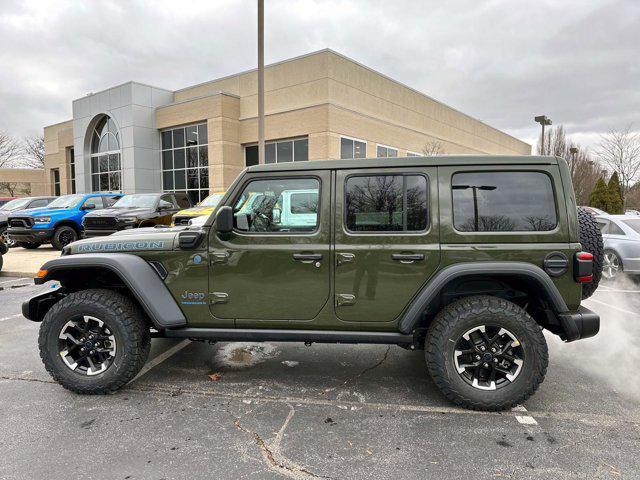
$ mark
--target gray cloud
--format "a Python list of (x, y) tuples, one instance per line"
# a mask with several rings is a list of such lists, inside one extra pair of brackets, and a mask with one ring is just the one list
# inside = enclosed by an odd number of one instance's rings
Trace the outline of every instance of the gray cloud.
[[(544, 112), (580, 140), (591, 145), (601, 133), (633, 123), (640, 129), (640, 2), (635, 0), (565, 1), (460, 0), (455, 2), (408, 0), (383, 1), (291, 0), (266, 0), (266, 60), (270, 62), (329, 47), (509, 133), (532, 143), (538, 131), (531, 117)], [(3, 0), (0, 23), (0, 129), (19, 135), (38, 133), (42, 126), (71, 118), (71, 99), (129, 80), (175, 89), (254, 67), (256, 60), (255, 20), (256, 8), (254, 0), (180, 1), (50, 1), (30, 2)]]

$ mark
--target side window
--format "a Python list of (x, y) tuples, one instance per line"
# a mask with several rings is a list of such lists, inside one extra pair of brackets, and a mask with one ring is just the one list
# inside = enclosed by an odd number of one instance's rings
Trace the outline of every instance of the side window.
[(607, 220), (599, 219), (598, 218), (597, 222), (602, 234), (606, 234), (609, 233), (609, 223)]
[(554, 229), (557, 224), (555, 197), (550, 177), (543, 172), (467, 172), (454, 174), (452, 180), (453, 214), (455, 228), (460, 232), (527, 231), (549, 231)]
[(183, 194), (176, 194), (175, 197), (178, 207), (182, 209), (189, 208), (192, 206), (192, 205), (187, 195)]
[(159, 209), (172, 209), (176, 206), (172, 195), (163, 195), (160, 199), (158, 206)]
[(37, 199), (39, 200), (34, 200), (34, 201), (30, 203), (28, 208), (35, 208), (47, 206), (50, 201), (46, 199)]
[(251, 181), (245, 188), (234, 204), (234, 222), (236, 230), (246, 232), (266, 233), (271, 232), (300, 232), (307, 233), (316, 231), (318, 227), (318, 209), (320, 189), (320, 184), (317, 179), (309, 178), (297, 178), (295, 179), (268, 179)]
[(121, 197), (117, 196), (106, 196), (104, 197), (103, 198), (104, 203), (106, 207), (107, 208), (108, 208), (114, 205)]
[(95, 206), (92, 208), (96, 210), (98, 209), (102, 209), (103, 208), (103, 204), (102, 197), (90, 197), (83, 203), (83, 207), (86, 207), (91, 205)]
[(609, 225), (609, 229), (608, 233), (612, 235), (625, 235), (625, 233), (618, 225), (611, 221)]
[(422, 231), (427, 229), (429, 216), (428, 207), (428, 186), (426, 177), (422, 175), (376, 175), (374, 176), (352, 176), (347, 178), (345, 186), (346, 229), (353, 232), (375, 232), (382, 231), (391, 232), (414, 231)]

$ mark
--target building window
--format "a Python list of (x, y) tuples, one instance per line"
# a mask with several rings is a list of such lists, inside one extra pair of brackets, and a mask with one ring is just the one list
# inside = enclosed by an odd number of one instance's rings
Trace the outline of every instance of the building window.
[(406, 156), (409, 157), (417, 157), (422, 156), (421, 154), (417, 153), (418, 152), (407, 151)]
[(340, 142), (341, 140), (341, 159), (364, 158), (366, 157), (366, 143), (367, 142), (347, 137), (341, 137)]
[(76, 184), (75, 165), (74, 148), (70, 148), (69, 151), (69, 172), (71, 192), (73, 194), (77, 193), (76, 192)]
[(96, 125), (92, 134), (91, 147), (91, 169), (92, 191), (121, 191), (122, 187), (122, 175), (119, 133), (112, 119), (105, 115), (101, 119)]
[(398, 155), (398, 150), (394, 148), (382, 145), (378, 145), (377, 148), (377, 157), (382, 158), (393, 157), (397, 157)]
[(454, 174), (452, 178), (453, 217), (456, 230), (466, 232), (546, 231), (554, 230), (557, 224), (556, 206), (553, 187), (549, 176), (541, 172), (515, 172), (467, 172)]
[(55, 168), (57, 169), (52, 169), (53, 194), (56, 196), (60, 196), (61, 192), (60, 185), (60, 176), (59, 169)]
[(161, 132), (161, 162), (162, 168), (163, 190), (173, 192), (186, 192), (191, 200), (195, 205), (209, 195), (208, 132), (206, 123), (193, 125), (165, 130)]
[(348, 177), (345, 186), (345, 225), (348, 230), (354, 232), (383, 232), (421, 231), (426, 230), (428, 223), (428, 186), (426, 177), (422, 175), (376, 175), (372, 176), (354, 176)]
[[(308, 137), (303, 138), (282, 140), (265, 142), (265, 163), (282, 163), (296, 161), (308, 161)], [(247, 167), (259, 164), (258, 151), (258, 144), (254, 144), (245, 146), (245, 164)]]

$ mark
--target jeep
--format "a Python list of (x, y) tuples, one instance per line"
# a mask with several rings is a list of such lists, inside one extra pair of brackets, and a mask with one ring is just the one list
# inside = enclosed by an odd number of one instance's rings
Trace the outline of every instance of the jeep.
[(19, 246), (28, 249), (34, 249), (45, 243), (50, 243), (58, 250), (80, 238), (82, 230), (82, 219), (89, 211), (103, 209), (111, 206), (123, 195), (118, 193), (94, 193), (90, 194), (75, 194), (65, 195), (57, 198), (43, 208), (10, 212), (8, 219), (8, 237)]
[(173, 217), (172, 226), (179, 225), (188, 225), (192, 219), (202, 216), (208, 216), (213, 212), (224, 195), (224, 192), (217, 192), (209, 195), (195, 206), (178, 211)]
[[(542, 156), (435, 156), (301, 162), (250, 166), (233, 183), (204, 225), (122, 231), (109, 237), (80, 240), (65, 247), (60, 258), (46, 262), (36, 276), (36, 285), (55, 280), (58, 285), (22, 304), (24, 317), (41, 323), (39, 337), (40, 355), (50, 375), (66, 388), (78, 393), (103, 394), (115, 391), (131, 380), (143, 366), (149, 353), (151, 337), (187, 338), (214, 341), (256, 341), (394, 344), (410, 350), (424, 350), (426, 367), (438, 389), (455, 404), (471, 409), (498, 410), (514, 407), (534, 393), (545, 376), (549, 357), (543, 329), (569, 342), (595, 335), (599, 329), (599, 316), (582, 306), (580, 301), (593, 293), (600, 279), (603, 241), (593, 215), (577, 209), (567, 162), (561, 158)], [(299, 194), (294, 214), (285, 221), (286, 197)]]
[(159, 225), (170, 225), (172, 216), (182, 208), (191, 207), (191, 202), (186, 193), (147, 193), (127, 195), (121, 198), (109, 208), (89, 213), (83, 218), (83, 237), (88, 238), (109, 235), (121, 230), (142, 227), (151, 227)]

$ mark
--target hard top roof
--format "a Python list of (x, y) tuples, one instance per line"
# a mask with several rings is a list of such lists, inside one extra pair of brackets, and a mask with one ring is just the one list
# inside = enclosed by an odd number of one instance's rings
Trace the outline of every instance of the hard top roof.
[(558, 158), (553, 156), (535, 156), (485, 155), (442, 155), (440, 156), (401, 157), (337, 160), (320, 160), (259, 165), (252, 166), (247, 168), (248, 172), (298, 171), (303, 170), (332, 170), (378, 168), (401, 167), (434, 166), (475, 165), (481, 166), (496, 165), (546, 165), (558, 163)]

